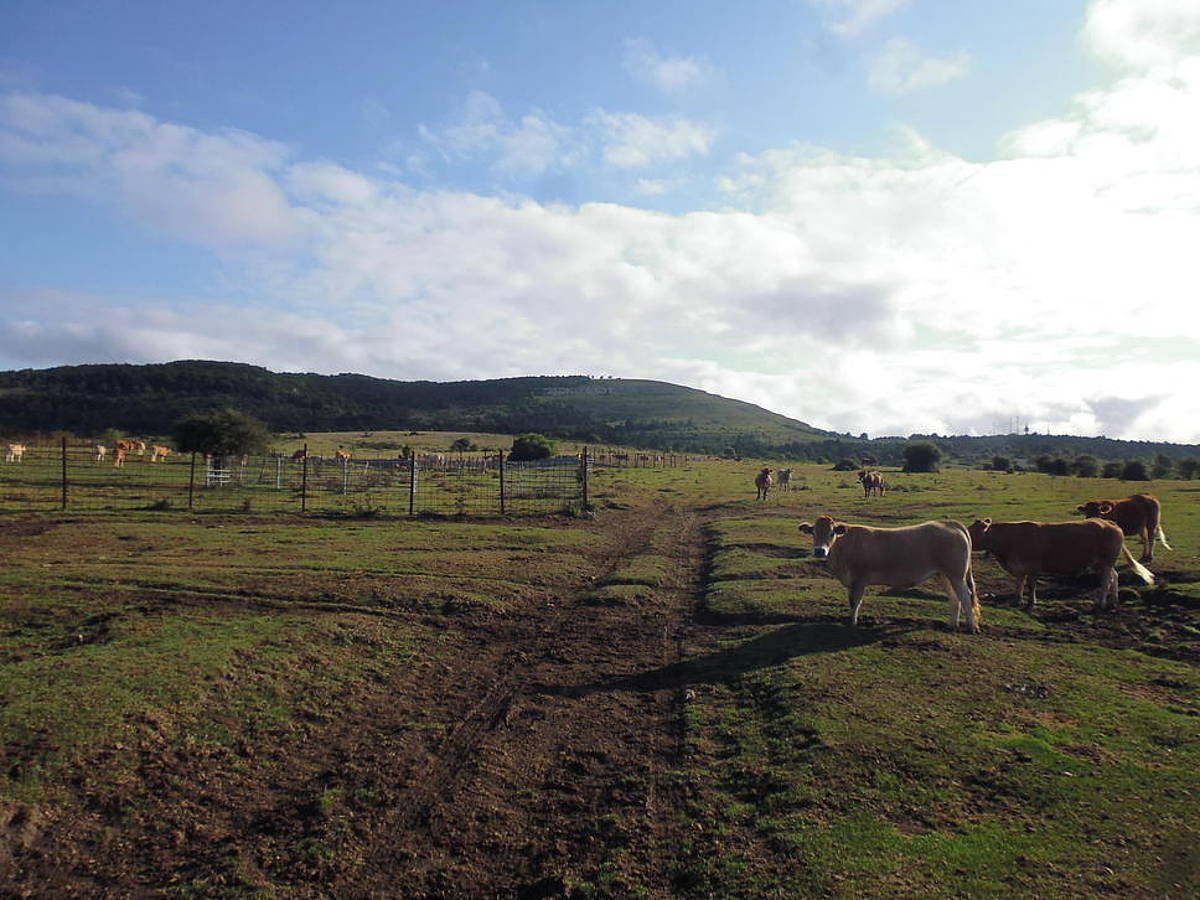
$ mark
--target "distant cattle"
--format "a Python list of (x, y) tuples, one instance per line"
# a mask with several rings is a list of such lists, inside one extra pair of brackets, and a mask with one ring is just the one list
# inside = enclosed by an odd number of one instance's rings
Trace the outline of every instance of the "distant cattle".
[(799, 531), (812, 535), (814, 557), (826, 560), (831, 573), (849, 590), (849, 623), (856, 627), (865, 591), (868, 586), (913, 587), (935, 576), (940, 577), (950, 603), (949, 626), (957, 629), (962, 614), (972, 634), (979, 631), (981, 612), (971, 566), (971, 541), (965, 526), (956, 521), (934, 521), (898, 528), (879, 528), (838, 522), (828, 515), (822, 515), (813, 523), (801, 523)]
[(105, 460), (107, 453), (107, 447), (104, 445), (99, 443), (94, 445), (94, 460), (97, 462), (101, 462)]
[(5, 463), (13, 463), (22, 462), (24, 454), (26, 451), (26, 445), (22, 443), (8, 443), (6, 448)]
[(755, 484), (757, 491), (756, 500), (762, 501), (767, 499), (768, 493), (773, 483), (772, 475), (772, 471), (769, 467), (765, 467), (755, 476)]
[(780, 469), (777, 473), (777, 482), (781, 491), (790, 491), (790, 484), (792, 472), (792, 469), (787, 468), (785, 469)]
[(122, 444), (124, 442), (117, 442), (114, 452), (114, 468), (122, 468), (126, 459), (128, 451)]
[(1143, 546), (1142, 562), (1152, 561), (1155, 540), (1161, 542), (1165, 549), (1171, 550), (1161, 524), (1161, 504), (1156, 496), (1144, 493), (1117, 500), (1100, 500), (1087, 502), (1076, 507), (1076, 511), (1088, 518), (1098, 518), (1114, 522), (1126, 536), (1140, 536)]
[(307, 458), (307, 449), (302, 448), (295, 451), (291, 456), (291, 460), (301, 460)]
[(999, 565), (1016, 580), (1017, 601), (1021, 601), (1025, 587), (1029, 587), (1026, 610), (1032, 610), (1036, 602), (1036, 579), (1042, 573), (1070, 575), (1088, 571), (1098, 572), (1102, 580), (1097, 593), (1097, 605), (1103, 609), (1115, 606), (1118, 594), (1118, 581), (1115, 567), (1119, 557), (1123, 557), (1146, 584), (1153, 583), (1153, 575), (1132, 557), (1125, 545), (1120, 527), (1100, 519), (1089, 519), (1083, 522), (1045, 523), (1027, 521), (1013, 522), (994, 522), (986, 518), (974, 522), (969, 529), (974, 550), (991, 552)]
[(339, 446), (335, 452), (334, 456), (336, 461), (340, 463), (348, 463), (352, 457), (351, 451), (345, 450)]
[(151, 452), (151, 463), (162, 461), (171, 453), (170, 448), (159, 445), (155, 445), (150, 448)]
[(877, 471), (869, 471), (863, 470), (858, 473), (857, 477), (864, 489), (865, 497), (869, 498), (874, 492), (883, 497), (885, 485), (882, 474)]

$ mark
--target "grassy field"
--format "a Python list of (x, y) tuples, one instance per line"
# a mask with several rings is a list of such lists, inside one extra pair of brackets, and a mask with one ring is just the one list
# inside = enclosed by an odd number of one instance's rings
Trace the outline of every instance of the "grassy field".
[(1133, 490), (1115, 482), (963, 471), (888, 477), (893, 490), (867, 502), (852, 475), (796, 466), (792, 490), (755, 503), (750, 461), (704, 463), (684, 469), (611, 471), (596, 478), (594, 517), (467, 522), (138, 511), (4, 515), (0, 528), (0, 884), (15, 893), (166, 891), (190, 896), (388, 892), (416, 896), (529, 891), (536, 896), (967, 895), (1182, 896), (1200, 887), (1195, 811), (1200, 789), (1200, 514), (1191, 484), (1155, 482), (1173, 551), (1158, 550), (1152, 589), (1125, 582), (1116, 612), (1094, 612), (1087, 579), (1045, 582), (1032, 615), (1014, 606), (1011, 583), (990, 560), (976, 556), (985, 631), (977, 637), (946, 630), (946, 601), (936, 586), (868, 593), (860, 629), (845, 626), (846, 593), (810, 555), (796, 525), (821, 513), (885, 526), (935, 518), (1068, 519), (1079, 501)]

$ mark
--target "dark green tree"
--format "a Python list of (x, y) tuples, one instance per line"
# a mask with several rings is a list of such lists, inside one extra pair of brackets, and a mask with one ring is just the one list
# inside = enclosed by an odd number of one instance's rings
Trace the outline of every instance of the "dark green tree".
[(1111, 461), (1104, 464), (1101, 474), (1102, 478), (1111, 478), (1115, 479), (1121, 477), (1123, 466), (1120, 462)]
[(904, 449), (904, 460), (903, 471), (912, 473), (917, 472), (937, 472), (942, 456), (941, 450), (935, 445), (927, 442), (908, 444)]
[(271, 437), (265, 425), (251, 416), (230, 408), (222, 410), (191, 414), (179, 420), (174, 426), (173, 436), (177, 449), (184, 453), (204, 453), (214, 456), (229, 456), (261, 452), (266, 449)]
[(1099, 464), (1095, 457), (1086, 454), (1077, 457), (1071, 461), (1070, 466), (1071, 472), (1075, 475), (1079, 477), (1089, 478), (1096, 477), (1099, 471)]
[(1139, 460), (1128, 460), (1122, 466), (1120, 479), (1128, 481), (1150, 481), (1145, 464)]
[(1188, 458), (1180, 461), (1177, 465), (1178, 474), (1181, 479), (1188, 480), (1195, 478), (1198, 470), (1200, 470), (1200, 461), (1192, 458)]
[(1175, 467), (1174, 460), (1163, 454), (1157, 454), (1151, 472), (1151, 477), (1155, 479), (1164, 479), (1170, 477)]
[(474, 446), (469, 439), (464, 437), (456, 439), (450, 446), (450, 450), (454, 452), (465, 452), (474, 449)]
[(1008, 457), (997, 455), (991, 459), (991, 469), (996, 471), (1005, 472), (1011, 471), (1012, 467), (1011, 461)]

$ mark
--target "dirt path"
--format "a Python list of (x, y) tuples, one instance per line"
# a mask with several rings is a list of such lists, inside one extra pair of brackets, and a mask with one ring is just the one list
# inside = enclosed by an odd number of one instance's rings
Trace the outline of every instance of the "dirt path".
[[(655, 897), (667, 894), (680, 840), (683, 685), (646, 676), (678, 662), (702, 583), (705, 549), (696, 513), (657, 502), (649, 506), (605, 512), (599, 524), (608, 540), (592, 559), (591, 576), (571, 591), (529, 603), (513, 614), (483, 613), (442, 622), (436, 655), (398, 668), (382, 683), (356, 683), (345, 691), (340, 712), (304, 724), (297, 739), (243, 749), (240, 758), (195, 756), (177, 748), (142, 748), (131, 796), (140, 812), (136, 821), (126, 818), (119, 798), (73, 822), (45, 823), (22, 884), (65, 894), (127, 895), (177, 884), (214, 892), (282, 888), (299, 895), (480, 896), (548, 897), (580, 889), (619, 896), (637, 885)], [(666, 575), (627, 598), (596, 593), (596, 586), (649, 553)]]

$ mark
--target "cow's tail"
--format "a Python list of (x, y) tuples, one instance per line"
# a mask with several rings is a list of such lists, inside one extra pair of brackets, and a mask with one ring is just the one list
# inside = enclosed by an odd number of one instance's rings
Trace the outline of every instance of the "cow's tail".
[(1172, 549), (1165, 536), (1161, 523), (1159, 523), (1156, 527), (1154, 538), (1161, 543), (1166, 550), (1170, 551)]
[(1121, 554), (1137, 575), (1147, 584), (1154, 584), (1154, 576), (1149, 570), (1133, 557), (1126, 546), (1122, 542), (1121, 549)]

